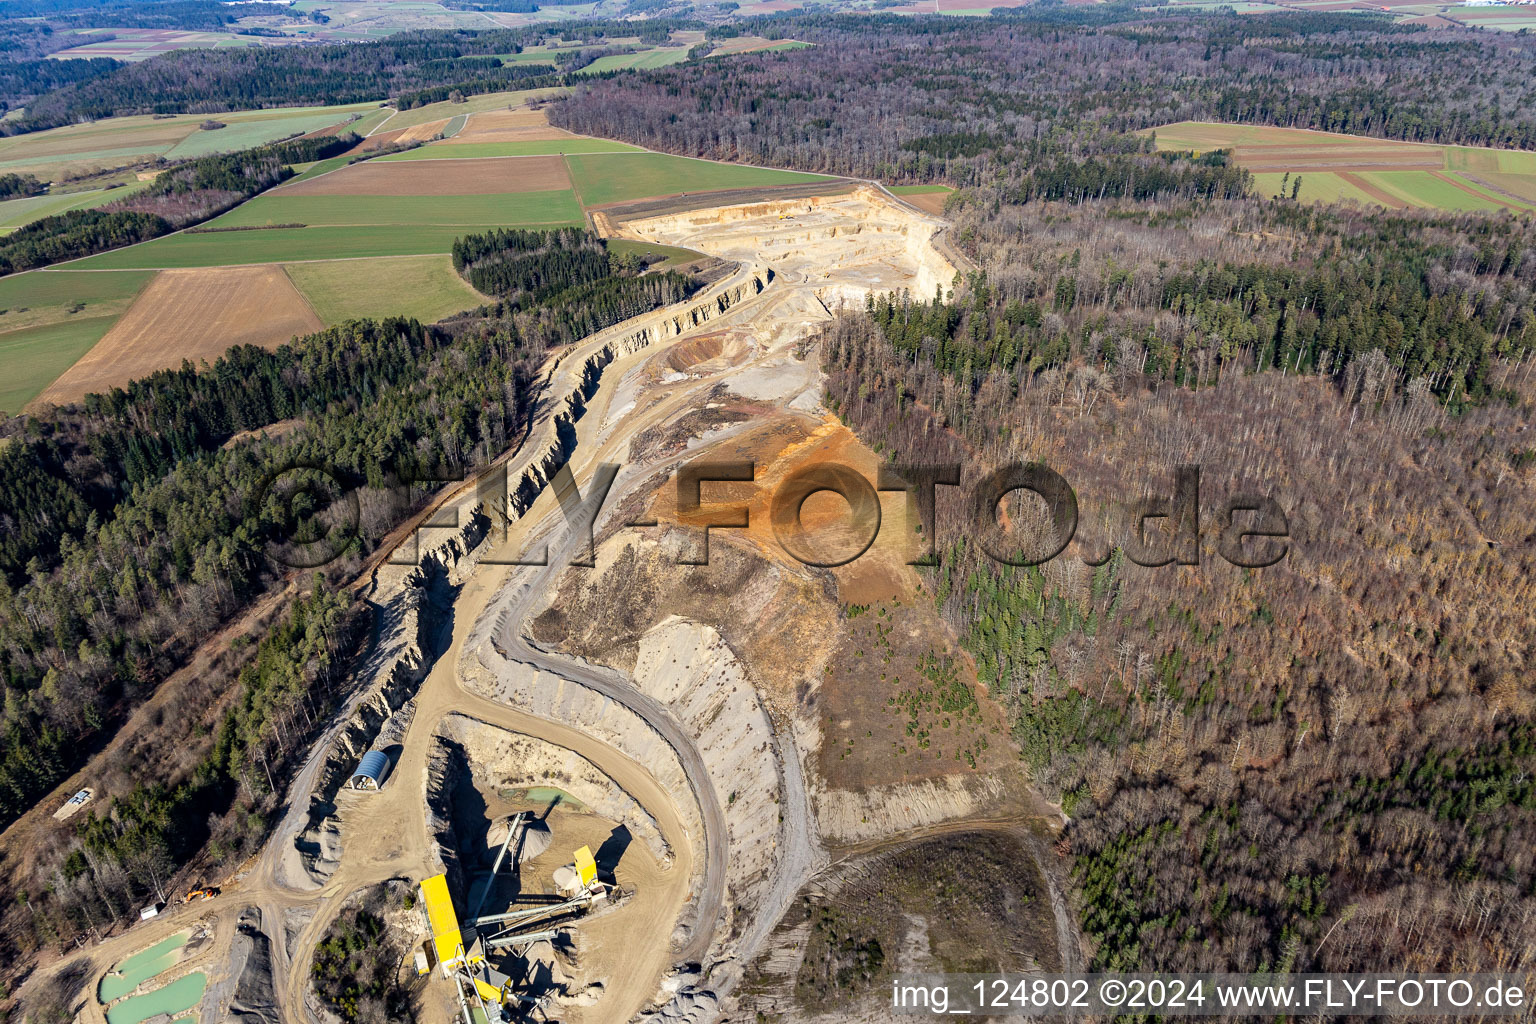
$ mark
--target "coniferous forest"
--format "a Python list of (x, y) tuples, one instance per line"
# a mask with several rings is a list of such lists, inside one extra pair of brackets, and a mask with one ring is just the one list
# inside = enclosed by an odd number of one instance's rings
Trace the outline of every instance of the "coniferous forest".
[[(1531, 730), (1530, 508), (1536, 455), (1525, 429), (1536, 402), (1536, 226), (1528, 216), (1326, 207), (1259, 198), (1226, 153), (1156, 153), (1145, 129), (1187, 118), (1314, 128), (1396, 139), (1532, 148), (1531, 42), (1492, 34), (1433, 37), (1362, 15), (1127, 19), (1110, 8), (1053, 8), (965, 24), (820, 16), (751, 25), (816, 43), (816, 49), (749, 55), (596, 83), (552, 109), (557, 124), (684, 154), (960, 188), (945, 204), (949, 244), (973, 267), (937, 295), (890, 295), (842, 316), (820, 336), (829, 406), (885, 459), (977, 465), (1043, 460), (1078, 490), (1079, 535), (1064, 557), (1035, 568), (1001, 566), (966, 541), (966, 507), (939, 501), (939, 569), (924, 570), (931, 595), (1003, 707), (1035, 784), (1071, 818), (1059, 849), (1094, 966), (1107, 970), (1493, 969), (1517, 962), (1536, 940), (1536, 740)], [(1127, 540), (1126, 511), (1142, 498), (1169, 498), (1178, 465), (1200, 466), (1201, 564), (1141, 566), (1126, 553), (1161, 562), (1173, 539)], [(1254, 492), (1275, 497), (1290, 524), (1286, 558), (1265, 570), (1236, 569), (1214, 550), (1225, 499)]]
[[(1307, 971), (1528, 969), (1536, 935), (1536, 619), (1530, 510), (1536, 503), (1536, 217), (1520, 212), (1464, 213), (1260, 197), (1230, 151), (1160, 153), (1149, 129), (1183, 119), (1308, 128), (1399, 140), (1536, 150), (1536, 40), (1518, 33), (1430, 31), (1367, 13), (1185, 14), (1116, 2), (1075, 7), (1048, 2), (982, 19), (804, 12), (721, 24), (667, 18), (474, 32), (416, 32), (352, 45), (179, 51), (133, 64), (45, 61), (45, 31), (18, 29), (0, 74), (0, 99), (27, 103), (0, 131), (19, 134), (111, 115), (395, 99), (402, 110), (467, 93), (558, 83), (598, 54), (687, 29), (713, 43), (745, 33), (812, 44), (589, 78), (547, 108), (552, 125), (681, 155), (953, 189), (938, 244), (963, 270), (931, 294), (894, 293), (834, 311), (815, 335), (829, 410), (890, 462), (1047, 463), (1075, 487), (1081, 513), (1075, 542), (1046, 566), (1000, 565), (966, 538), (968, 509), (941, 489), (936, 528), (940, 565), (921, 570), (929, 598), (1003, 716), (1030, 783), (1068, 818), (1054, 854), (1093, 967), (1105, 970)], [(374, 613), (349, 587), (385, 536), (425, 504), (425, 485), (485, 468), (516, 443), (531, 419), (539, 370), (550, 350), (698, 291), (697, 278), (643, 272), (586, 229), (489, 230), (454, 243), (452, 267), (491, 301), (443, 322), (350, 321), (270, 351), (248, 346), (0, 427), (0, 826), (14, 821), (104, 746), (174, 672), (195, 672), (187, 716), (160, 721), (175, 763), (124, 750), (72, 832), (14, 870), (28, 882), (0, 911), (0, 966), (126, 920), (187, 864), (231, 869), (259, 847), (280, 807), (278, 794), (323, 724)], [(224, 211), (358, 140), (346, 136), (300, 140), (174, 165), (127, 200), (34, 221), (0, 239), (0, 274), (153, 237)], [(1199, 466), (1197, 559), (1179, 564), (1165, 528), (1127, 529), (1130, 508), (1173, 494), (1178, 466)], [(1270, 497), (1286, 518), (1285, 540), (1249, 538), (1273, 564), (1242, 568), (1216, 551), (1228, 498)], [(319, 973), (338, 991), (378, 928), (360, 912), (333, 927)], [(272, 545), (319, 519), (340, 553), (321, 573), (274, 561)], [(556, 34), (588, 44), (550, 67), (496, 58)], [(220, 13), (182, 1), (144, 5), (143, 18), (217, 18)], [(37, 195), (37, 179), (5, 174), (0, 196)], [(312, 492), (295, 504), (275, 483), (295, 471)], [(67, 17), (67, 2), (27, 0), (39, 19)], [(1039, 510), (1015, 498), (1009, 517), (1027, 528)]]
[[(81, 848), (41, 863), (1, 932), (33, 946), (126, 918), (188, 859), (234, 864), (260, 842), (278, 796), (271, 784), (304, 755), (303, 738), (322, 716), (367, 623), (364, 607), (338, 586), (438, 482), (472, 473), (515, 444), (528, 419), (538, 368), (547, 349), (692, 292), (696, 284), (678, 274), (636, 276), (580, 231), (517, 234), (519, 272), (540, 280), (553, 303), (516, 288), (496, 304), (437, 327), (401, 320), (349, 322), (276, 349), (234, 348), (213, 365), (164, 371), (72, 406), (10, 422), (8, 442), (0, 451), (0, 667), (7, 697), (0, 726), (0, 821), (12, 821), (110, 739), (116, 726), (202, 643), (232, 620), (256, 608), (265, 626), (258, 638), (238, 639), (197, 680), (202, 706), (166, 734), (185, 752), (179, 773), (113, 789), (132, 794), (84, 816)], [(317, 516), (329, 526), (327, 575), (308, 575), (270, 557)], [(460, 242), (486, 266), (509, 242), (491, 235)], [(142, 752), (114, 759), (120, 781), (134, 777)], [(275, 424), (284, 430), (232, 443)]]

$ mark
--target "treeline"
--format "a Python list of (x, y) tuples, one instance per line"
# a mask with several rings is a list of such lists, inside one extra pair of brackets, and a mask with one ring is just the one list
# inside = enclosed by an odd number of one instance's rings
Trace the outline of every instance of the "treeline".
[(600, 280), (611, 275), (609, 255), (602, 238), (578, 227), (550, 231), (503, 229), (456, 239), (452, 251), (453, 266), (475, 289), (515, 305), (544, 300), (570, 287)]
[(169, 113), (212, 113), (224, 110), (375, 101), (394, 96), (409, 96), (413, 106), (424, 102), (425, 90), (491, 91), (541, 83), (550, 71), (542, 65), (492, 62), (484, 59), (556, 36), (599, 44), (609, 36), (640, 36), (647, 41), (666, 40), (672, 31), (695, 23), (670, 19), (654, 19), (641, 23), (584, 21), (482, 32), (458, 31), (420, 31), (400, 33), (383, 40), (320, 46), (187, 49), (118, 67), (105, 75), (59, 88), (29, 103), (24, 117), (0, 123), (0, 133), (15, 134), (122, 114)]
[(234, 6), (212, 0), (151, 0), (132, 3), (104, 3), (99, 0), (7, 0), (5, 17), (12, 19), (41, 19), (54, 28), (168, 28), (194, 30), (219, 29), (246, 17), (287, 16), (291, 11), (286, 3), (244, 3)]
[(1152, 200), (1163, 199), (1236, 199), (1250, 193), (1253, 178), (1247, 170), (1228, 162), (1220, 150), (1191, 160), (1177, 153), (1116, 154), (1079, 160), (1057, 157), (1051, 166), (1033, 166), (1010, 181), (1005, 193), (1009, 201), (1018, 203), (1058, 200), (1074, 203), (1112, 199)]
[(47, 191), (47, 185), (37, 179), (34, 175), (28, 174), (7, 173), (0, 175), (0, 200), (41, 195)]
[[(215, 837), (207, 822), (220, 820), (239, 800), (240, 793), (260, 793), (267, 770), (282, 770), (281, 752), (267, 750), (276, 723), (297, 710), (296, 720), (312, 730), (317, 717), (329, 710), (336, 681), (344, 672), (365, 621), (351, 593), (328, 588), (323, 576), (314, 578), (310, 592), (300, 596), (257, 644), (251, 659), (238, 674), (236, 699), (219, 723), (214, 744), (179, 783), (147, 782), (112, 798), (109, 806), (88, 812), (76, 827), (79, 843), (55, 870), (50, 891), (57, 914), (100, 928), (123, 917), (131, 918), (146, 899), (168, 901), (179, 895), (170, 885), (180, 865)], [(248, 831), (223, 855), (244, 855), (262, 826), (246, 820)], [(241, 810), (261, 816), (252, 802)]]
[(689, 63), (587, 84), (549, 109), (561, 127), (681, 154), (901, 182), (943, 181), (960, 186), (1007, 181), (1021, 197), (1065, 198), (1078, 195), (1177, 195), (1197, 181), (1154, 183), (1158, 174), (1190, 175), (1214, 191), (1232, 191), (1241, 174), (1130, 159), (1142, 142), (1130, 133), (1185, 119), (1225, 120), (1333, 130), (1416, 141), (1536, 148), (1536, 50), (1504, 33), (1432, 35), (1365, 15), (1281, 14), (1259, 21), (1239, 15), (1175, 16), (1112, 3), (1087, 11), (1034, 5), (1007, 16), (982, 19), (925, 19), (902, 16), (809, 14), (743, 21), (739, 30), (777, 33), (816, 44), (810, 49), (735, 55), (730, 60)]
[[(200, 376), (191, 369), (161, 374), (140, 385), (139, 400), (123, 396), (39, 423), (43, 438), (7, 446), (7, 463), (30, 463), (31, 480), (43, 473), (90, 504), (83, 525), (72, 502), (72, 527), (44, 525), (29, 547), (9, 545), (7, 560), (28, 559), (0, 592), (0, 665), (9, 701), (0, 748), (0, 818), (10, 820), (46, 792), (89, 751), (89, 739), (164, 675), (187, 650), (267, 585), (272, 570), (265, 552), (298, 529), (294, 510), (269, 503), (272, 480), (307, 447), (352, 454), (328, 458), (330, 473), (356, 485), (430, 476), (440, 465), (461, 464), (481, 445), (504, 447), (520, 412), (515, 402), (525, 377), (514, 339), (490, 346), (505, 362), (469, 375), (458, 389), (460, 401), (476, 403), (447, 425), (420, 414), (441, 371), (436, 364), (446, 341), (417, 324), (346, 324), (269, 353), (241, 348)], [(284, 416), (310, 416), (305, 446), (218, 446), (238, 429), (264, 426)], [(51, 521), (36, 495), (7, 488), (7, 521)], [(372, 540), (369, 524), (357, 523), (335, 538), (342, 549)], [(349, 417), (347, 405), (358, 394), (368, 395), (372, 415)], [(174, 395), (191, 404), (185, 414), (167, 404)], [(283, 375), (312, 383), (281, 385)], [(38, 545), (45, 538), (58, 541), (52, 551)], [(196, 595), (190, 617), (180, 608)], [(97, 558), (111, 558), (106, 577)]]
[(0, 61), (0, 111), (23, 107), (37, 96), (72, 85), (107, 75), (125, 63), (109, 58), (83, 58), (63, 60), (38, 59), (34, 57), (60, 48), (54, 36), (50, 34), (25, 40), (6, 39), (17, 46), (6, 55), (23, 58)]
[(230, 154), (198, 158), (160, 173), (150, 185), (128, 197), (93, 209), (68, 211), (31, 222), (0, 240), (0, 274), (6, 274), (82, 257), (147, 240), (212, 217), (293, 175), (289, 164), (319, 160), (347, 150), (357, 143), (357, 135), (350, 134), (302, 139)]
[(99, 209), (68, 211), (26, 224), (0, 241), (0, 274), (8, 274), (81, 257), (158, 237), (173, 230), (172, 223), (156, 214), (125, 211), (108, 211)]
[[(956, 218), (960, 243), (997, 271), (972, 281), (958, 302), (887, 298), (871, 304), (870, 314), (894, 349), (909, 358), (922, 358), (973, 389), (996, 380), (1012, 390), (1026, 387), (1043, 372), (1085, 358), (1106, 379), (1141, 373), (1182, 386), (1201, 387), (1215, 383), (1228, 366), (1343, 376), (1371, 352), (1380, 353), (1385, 370), (1400, 383), (1416, 380), (1452, 405), (1489, 399), (1496, 392), (1499, 360), (1527, 360), (1536, 350), (1536, 311), (1531, 292), (1536, 276), (1536, 227), (1527, 220), (1461, 215), (1342, 211), (1249, 201), (1231, 210), (1079, 211), (1069, 228), (1054, 211), (984, 204), (962, 207)], [(1273, 238), (1257, 258), (1228, 232), (1246, 219), (1248, 240)], [(1196, 235), (1221, 223), (1226, 237), (1203, 245)], [(1026, 250), (1034, 253), (1028, 269), (1014, 262)]]
[[(450, 84), (441, 85), (402, 94), (395, 100), (397, 109), (405, 110), (452, 99), (508, 90), (509, 78), (504, 70), (492, 76), (455, 80)], [(561, 78), (549, 74), (544, 66), (537, 64), (514, 64), (507, 67), (514, 70), (515, 88), (522, 89), (545, 88), (561, 84)]]
[(516, 316), (523, 332), (547, 345), (569, 344), (585, 336), (655, 308), (683, 300), (699, 289), (700, 281), (674, 271), (646, 275), (634, 261), (617, 258), (608, 251), (601, 237), (578, 228), (548, 230), (501, 229), (457, 239), (451, 253), (456, 270), (475, 288), (499, 300), (483, 312), (498, 317)]
[(252, 346), (234, 347), (204, 372), (190, 365), (156, 373), (105, 394), (91, 394), (76, 408), (36, 422), (34, 443), (7, 445), (1, 454), (0, 505), (16, 527), (0, 537), (0, 568), (13, 586), (58, 567), (65, 546), (111, 520), (118, 505), (131, 496), (134, 487), (164, 478), (178, 463), (214, 451), (239, 432), (317, 413), (354, 395), (396, 386), (417, 370), (415, 347), (424, 341), (410, 334), (338, 328), (272, 351)]
[[(1001, 461), (1043, 461), (1070, 481), (1080, 502), (1078, 537), (1062, 556), (1034, 569), (999, 565), (968, 542), (963, 504), (941, 498), (937, 531), (943, 565), (927, 572), (928, 589), (1013, 721), (1013, 736), (1039, 787), (1072, 818), (1065, 835), (1094, 966), (1115, 970), (1340, 971), (1377, 969), (1384, 957), (1417, 970), (1494, 968), (1536, 940), (1536, 792), (1531, 785), (1533, 612), (1526, 508), (1536, 495), (1536, 459), (1528, 459), (1536, 226), (1507, 217), (1330, 210), (1263, 201), (1015, 206), (973, 196), (957, 217), (957, 240), (987, 269), (933, 302), (895, 295), (840, 319), (821, 339), (829, 405), (890, 461), (960, 461), (974, 475)], [(1128, 509), (1141, 498), (1171, 495), (1176, 465), (1200, 466), (1200, 565), (1144, 568), (1129, 559)], [(1236, 493), (1269, 494), (1286, 512), (1290, 538), (1284, 560), (1257, 572), (1230, 567), (1213, 549), (1222, 502)], [(1152, 522), (1145, 543), (1166, 551), (1171, 539)], [(1009, 520), (1027, 531), (1032, 509), (1015, 502)]]
[[(0, 959), (13, 973), (25, 969), (24, 951), (123, 919), (194, 864), (212, 873), (254, 851), (275, 811), (284, 774), (301, 762), (356, 638), (357, 609), (333, 590), (437, 485), (489, 465), (525, 428), (545, 348), (688, 292), (694, 284), (679, 275), (615, 276), (583, 283), (574, 274), (547, 303), (501, 303), (440, 327), (398, 320), (350, 322), (273, 350), (234, 348), (210, 367), (164, 371), (72, 406), (9, 422), (0, 463), (0, 669), (0, 824), (24, 812), (94, 753), (201, 642), (281, 589), (288, 564), (308, 565), (315, 552), (296, 540), (319, 536), (330, 582), (316, 582), (293, 608), (265, 614), (183, 680), (178, 712), (151, 719), (151, 741), (129, 743), (97, 765), (98, 790), (112, 798), (80, 826), (77, 841), (12, 871), (20, 898), (0, 911)], [(559, 245), (588, 246), (581, 232), (528, 243), (564, 267)]]
[[(88, 758), (195, 647), (280, 581), (293, 540), (318, 527), (338, 578), (356, 570), (362, 556), (416, 506), (431, 481), (489, 464), (521, 431), (541, 351), (530, 349), (512, 322), (491, 323), (450, 334), (409, 321), (351, 322), (270, 352), (240, 348), (201, 373), (186, 367), (79, 406), (34, 418), (5, 448), (8, 463), (31, 461), (30, 482), (83, 493), (53, 551), (34, 552), (20, 576), (0, 586), (0, 673), (6, 688), (0, 719), (0, 821), (13, 820)], [(115, 919), (153, 893), (147, 875), (120, 882), (123, 864), (151, 855), (177, 869), (193, 857), (215, 864), (244, 856), (259, 839), (277, 799), (271, 783), (308, 750), (304, 737), (324, 712), (325, 679), (341, 669), (350, 614), (342, 606), (299, 604), (292, 626), (257, 630), (261, 643), (238, 642), (197, 675), (177, 713), (156, 721), (154, 742), (131, 745), (101, 767), (101, 785), (113, 798), (104, 823), (84, 825), (83, 866), (53, 860), (14, 884), (28, 892), (29, 910), (8, 916), (0, 943), (65, 941), (78, 930)], [(48, 514), (38, 497), (17, 486), (5, 490), (5, 523)], [(301, 424), (278, 438), (227, 445), (232, 430), (268, 425), (283, 417)], [(20, 967), (19, 949), (9, 947), (0, 960)], [(137, 804), (160, 809), (139, 821)], [(144, 473), (133, 484), (113, 474)], [(159, 784), (136, 793), (136, 779)], [(134, 898), (110, 895), (119, 884)]]
[(247, 16), (290, 16), (287, 3), (244, 3), (232, 5), (210, 0), (152, 0), (132, 3), (72, 2), (65, 0), (8, 0), (0, 17), (0, 110), (24, 106), (33, 98), (66, 85), (97, 78), (124, 64), (109, 58), (42, 60), (47, 54), (86, 42), (70, 30), (87, 28), (96, 29), (89, 41), (110, 41), (115, 36), (102, 28), (222, 29)]

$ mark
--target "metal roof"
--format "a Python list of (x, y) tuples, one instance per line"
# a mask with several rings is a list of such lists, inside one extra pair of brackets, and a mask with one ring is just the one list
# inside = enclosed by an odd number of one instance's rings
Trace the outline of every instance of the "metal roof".
[(388, 771), (389, 765), (388, 756), (381, 751), (373, 750), (364, 754), (358, 766), (352, 774), (352, 780), (362, 777), (372, 780), (376, 785), (380, 785)]

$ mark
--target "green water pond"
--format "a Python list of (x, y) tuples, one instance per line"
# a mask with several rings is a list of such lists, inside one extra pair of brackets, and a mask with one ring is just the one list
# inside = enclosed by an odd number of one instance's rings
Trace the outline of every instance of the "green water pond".
[(127, 999), (108, 1008), (106, 1014), (108, 1024), (140, 1024), (144, 1021), (159, 1014), (176, 1015), (197, 1006), (203, 996), (207, 982), (206, 975), (201, 972), (193, 972), (153, 991)]
[(122, 961), (114, 967), (113, 972), (103, 976), (97, 994), (101, 1003), (107, 1005), (131, 992), (143, 982), (167, 970), (177, 962), (179, 951), (188, 941), (190, 932), (180, 932)]

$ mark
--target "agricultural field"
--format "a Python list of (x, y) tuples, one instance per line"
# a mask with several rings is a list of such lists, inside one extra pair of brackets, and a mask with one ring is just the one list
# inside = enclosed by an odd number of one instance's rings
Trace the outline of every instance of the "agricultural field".
[(309, 302), (323, 324), (329, 326), (351, 319), (405, 316), (429, 323), (465, 309), (470, 309), (490, 301), (465, 282), (454, 270), (446, 254), (373, 259), (291, 264), (286, 267), (290, 279)]
[(1300, 177), (1299, 200), (1314, 202), (1352, 201), (1395, 208), (1425, 208), (1464, 211), (1536, 212), (1536, 153), (1394, 141), (1296, 129), (1208, 123), (1180, 122), (1155, 129), (1158, 149), (1203, 151), (1230, 148), (1239, 164), (1253, 172), (1259, 195), (1291, 195)]
[[(59, 269), (10, 280), (16, 294), (36, 290), (28, 282), (115, 281), (113, 301), (68, 314), (61, 305), (44, 316), (0, 314), (0, 329), (21, 332), (10, 338), (13, 351), (28, 358), (29, 373), (7, 402), (64, 401), (186, 358), (210, 358), (237, 340), (270, 345), (307, 330), (357, 317), (408, 315), (428, 322), (486, 301), (454, 273), (447, 256), (456, 238), (491, 227), (554, 227), (584, 224), (587, 207), (685, 193), (826, 181), (822, 176), (673, 157), (606, 140), (573, 136), (548, 126), (540, 111), (506, 109), (504, 100), (486, 110), (465, 112), (458, 138), (353, 164), (337, 159), (318, 162), (291, 180), (196, 228), (83, 259)], [(616, 241), (613, 251), (661, 256), (664, 267), (699, 258), (690, 250)], [(268, 331), (246, 338), (238, 326), (244, 313), (259, 307)], [(943, 192), (924, 188), (911, 197), (918, 202), (943, 200)]]
[[(443, 157), (427, 162), (389, 162), (385, 157), (348, 166), (323, 175), (287, 184), (245, 205), (251, 207), (278, 197), (319, 195), (429, 197), (464, 195), (494, 195), (570, 188), (570, 182), (564, 162), (557, 156), (530, 156), (460, 160)], [(468, 153), (466, 147), (422, 149), (429, 153)]]
[(153, 276), (152, 272), (88, 273), (36, 271), (0, 278), (0, 363), (7, 371), (0, 385), (0, 411), (15, 414), (104, 336)]
[(292, 8), (297, 15), (317, 11), (331, 19), (325, 25), (308, 23), (283, 29), (297, 37), (319, 41), (340, 42), (382, 38), (399, 32), (426, 29), (486, 29), (552, 22), (616, 14), (625, 5), (617, 0), (572, 6), (546, 7), (530, 13), (453, 10), (436, 3), (402, 2), (398, 0), (301, 0)]
[(1536, 13), (1529, 6), (1508, 4), (1486, 7), (1466, 7), (1461, 0), (1307, 0), (1286, 0), (1279, 2), (1264, 0), (1173, 0), (1162, 7), (1145, 7), (1140, 10), (1168, 13), (1196, 13), (1227, 9), (1236, 14), (1263, 14), (1304, 11), (1317, 12), (1343, 12), (1379, 15), (1385, 12), (1397, 23), (1436, 29), (1459, 27), (1472, 27), (1515, 32), (1536, 27)]
[(598, 154), (569, 155), (566, 159), (579, 199), (587, 207), (671, 194), (806, 183), (827, 180), (824, 176), (700, 160), (655, 153)]
[(518, 109), (487, 111), (469, 116), (461, 129), (450, 138), (456, 144), (468, 144), (557, 140), (578, 138), (567, 131), (549, 125), (543, 110)]
[(595, 74), (614, 71), (629, 70), (644, 70), (662, 67), (681, 62), (687, 59), (688, 47), (658, 48), (624, 54), (611, 54), (600, 58), (578, 71), (579, 74)]
[(417, 148), (375, 158), (381, 163), (389, 163), (425, 160), (542, 156), (568, 154), (642, 153), (646, 152), (629, 144), (609, 140), (571, 136), (566, 138), (501, 142), (474, 142), (466, 141)]
[[(939, 13), (954, 16), (984, 16), (999, 8), (1004, 10), (1025, 6), (1031, 0), (1005, 0), (989, 3), (984, 0), (921, 0), (904, 6), (885, 9), (882, 13), (919, 14), (934, 14)], [(753, 10), (765, 12), (775, 8), (770, 4), (757, 5)], [(806, 6), (819, 6), (808, 2)], [(741, 13), (746, 14), (746, 7)]]
[(210, 223), (217, 234), (224, 228), (299, 225), (330, 227), (381, 225), (474, 227), (542, 224), (559, 225), (580, 222), (581, 212), (570, 189), (487, 195), (412, 196), (382, 195), (325, 196), (317, 195), (273, 195), (244, 205)]
[(83, 269), (143, 269), (209, 267), (316, 260), (368, 258), (450, 252), (454, 239), (483, 227), (426, 225), (422, 226), (368, 225), (360, 226), (294, 228), (180, 233), (162, 237), (142, 244), (90, 257), (67, 266)]
[[(94, 58), (111, 58), (124, 61), (140, 61), (179, 49), (243, 47), (263, 45), (279, 45), (296, 41), (274, 37), (243, 36), (230, 32), (116, 27), (78, 30), (68, 34), (79, 38), (79, 44), (50, 54), (51, 59)], [(108, 35), (114, 38), (96, 41), (93, 37)]]
[(212, 362), (231, 346), (249, 343), (273, 348), (296, 335), (310, 333), (322, 327), (318, 317), (281, 268), (268, 266), (165, 271), (157, 274), (128, 309), (86, 352), (38, 395), (37, 402), (59, 404), (80, 399), (89, 393), (103, 391), (158, 370), (180, 365), (183, 360)]
[(35, 220), (77, 209), (90, 208), (124, 198), (147, 186), (148, 182), (135, 182), (125, 187), (87, 189), (79, 191), (47, 194), (39, 196), (0, 201), (0, 235), (6, 234)]
[(947, 197), (955, 191), (952, 187), (944, 185), (911, 185), (909, 186), (891, 186), (888, 190), (912, 205), (926, 212), (936, 215), (942, 214)]
[(761, 36), (739, 36), (720, 41), (708, 56), (717, 57), (759, 52), (775, 52), (807, 48), (812, 44), (794, 40), (771, 40)]
[(158, 117), (145, 115), (110, 119), (0, 139), (0, 172), (30, 173), (46, 181), (56, 181), (147, 162), (159, 157), (184, 158), (240, 149), (345, 123), (355, 115), (364, 116), (378, 110), (377, 102), (326, 107), (303, 107), (223, 113), (216, 116), (226, 127), (208, 132), (199, 126), (210, 117), (202, 113)]
[(393, 131), (417, 126), (462, 115), (515, 108), (531, 100), (541, 99), (560, 94), (563, 90), (555, 88), (490, 93), (468, 97), (464, 102), (441, 101), (399, 112), (379, 126), (380, 131)]
[(95, 346), (113, 325), (115, 317), (88, 317), (0, 334), (0, 360), (6, 368), (5, 380), (0, 383), (0, 410), (8, 414), (17, 414), (55, 379)]

